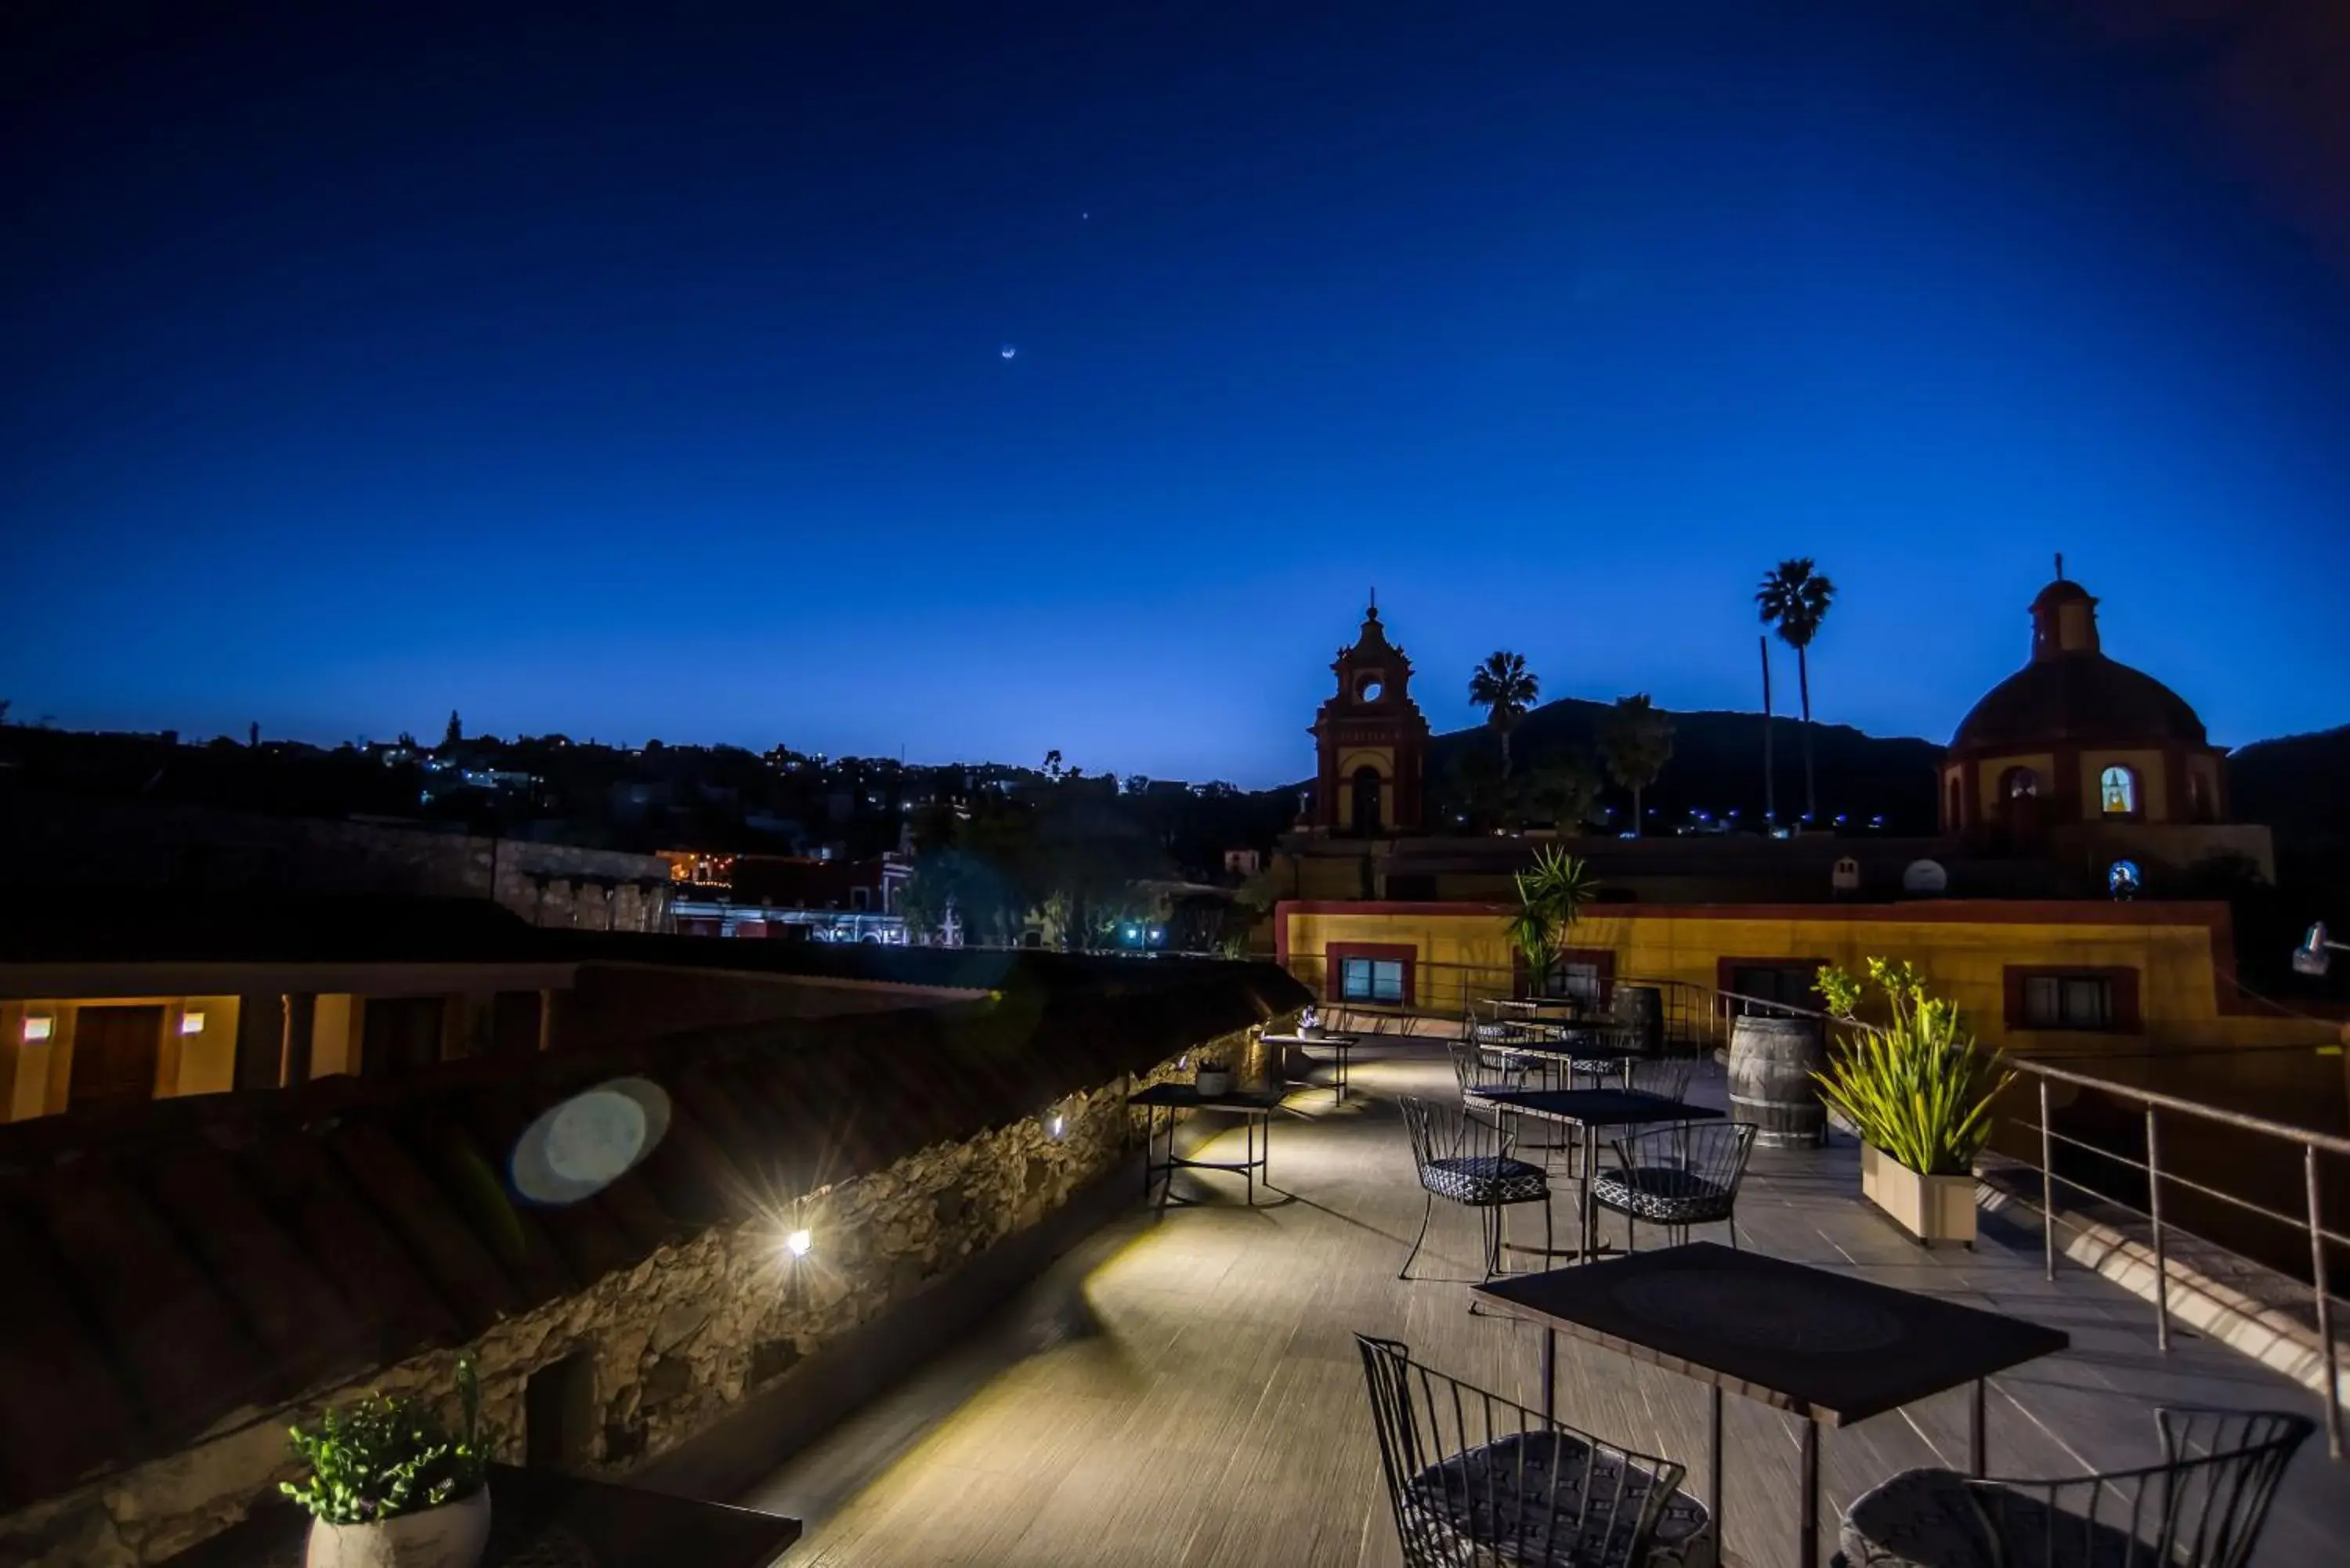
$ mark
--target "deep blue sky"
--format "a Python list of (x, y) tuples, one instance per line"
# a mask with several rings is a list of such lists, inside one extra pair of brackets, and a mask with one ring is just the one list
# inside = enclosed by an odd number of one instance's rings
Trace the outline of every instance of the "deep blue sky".
[(2107, 649), (2178, 688), (2226, 743), (2350, 720), (2350, 282), (2177, 84), (2184, 57), (2116, 53), (2047, 19), (1954, 23), (1970, 5), (1171, 5), (605, 7), (588, 21), (497, 5), (56, 6), (70, 31), (0, 37), (0, 696), (65, 724), (343, 738), (434, 732), (453, 705), (473, 729), (1027, 761), (1266, 784), (1306, 771), (1305, 724), (1373, 583), (1434, 722), (1467, 722), (1466, 670), (1497, 645), (1523, 651), (1554, 697), (1647, 690), (1672, 708), (1755, 705), (1753, 581), (1782, 555), (1813, 554), (1844, 588), (1814, 662), (1821, 717), (1938, 739), (2026, 651), (2025, 607), (2057, 551), (2103, 600)]

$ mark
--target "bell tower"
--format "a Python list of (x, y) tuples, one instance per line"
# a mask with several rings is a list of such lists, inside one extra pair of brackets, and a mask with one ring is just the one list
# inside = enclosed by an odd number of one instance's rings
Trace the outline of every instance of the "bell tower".
[(1369, 836), (1417, 832), (1422, 825), (1422, 774), (1430, 727), (1408, 691), (1412, 668), (1403, 651), (1388, 641), (1374, 595), (1355, 644), (1340, 649), (1332, 666), (1337, 691), (1321, 705), (1311, 729), (1317, 744), (1317, 771), (1310, 826), (1325, 833)]

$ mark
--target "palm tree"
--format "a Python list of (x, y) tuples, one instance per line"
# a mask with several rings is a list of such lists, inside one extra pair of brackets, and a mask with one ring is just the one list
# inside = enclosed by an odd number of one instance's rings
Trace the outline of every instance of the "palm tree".
[(1654, 708), (1648, 693), (1620, 697), (1602, 720), (1600, 739), (1607, 767), (1618, 785), (1631, 791), (1635, 835), (1643, 832), (1642, 799), (1644, 789), (1654, 783), (1672, 755), (1674, 730), (1671, 715)]
[(1527, 670), (1523, 655), (1498, 650), (1473, 670), (1468, 691), (1471, 704), (1487, 709), (1487, 722), (1500, 736), (1503, 775), (1507, 775), (1510, 766), (1510, 732), (1539, 696), (1538, 678)]
[(1830, 579), (1815, 571), (1812, 557), (1783, 560), (1762, 583), (1755, 595), (1762, 623), (1775, 626), (1780, 638), (1798, 653), (1805, 784), (1805, 821), (1811, 820), (1816, 811), (1806, 651), (1833, 602), (1835, 587)]

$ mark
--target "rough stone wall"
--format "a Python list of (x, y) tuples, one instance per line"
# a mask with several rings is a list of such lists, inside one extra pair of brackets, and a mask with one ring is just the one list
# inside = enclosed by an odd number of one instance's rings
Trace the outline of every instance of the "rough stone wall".
[[(615, 1480), (709, 1427), (815, 1352), (1014, 1232), (1030, 1228), (1114, 1168), (1140, 1142), (1140, 1115), (1125, 1106), (1123, 1077), (975, 1139), (921, 1149), (883, 1170), (820, 1189), (748, 1223), (702, 1232), (574, 1294), (504, 1322), (476, 1341), (487, 1419), (501, 1429), (500, 1459), (519, 1464), (525, 1450), (525, 1393), (531, 1374), (577, 1355), (591, 1365), (596, 1420), (577, 1469)], [(240, 1519), (251, 1501), (299, 1473), (286, 1449), (286, 1428), (372, 1389), (437, 1398), (453, 1417), (454, 1348), (418, 1356), (281, 1410), (243, 1412), (177, 1454), (115, 1475), (0, 1521), (0, 1568), (138, 1568), (160, 1563)], [(1263, 1070), (1253, 1029), (1213, 1043), (1242, 1073)], [(1135, 1086), (1190, 1075), (1178, 1059), (1135, 1078)], [(812, 1232), (809, 1255), (794, 1261), (783, 1243), (795, 1228)], [(1065, 1120), (1056, 1137), (1048, 1124), (1055, 1110)]]
[(669, 867), (655, 857), (517, 839), (496, 840), (383, 824), (276, 816), (182, 805), (151, 805), (30, 794), (14, 798), (0, 839), (9, 874), (24, 880), (205, 893), (494, 898), (527, 919), (555, 927), (638, 931), (667, 929)]

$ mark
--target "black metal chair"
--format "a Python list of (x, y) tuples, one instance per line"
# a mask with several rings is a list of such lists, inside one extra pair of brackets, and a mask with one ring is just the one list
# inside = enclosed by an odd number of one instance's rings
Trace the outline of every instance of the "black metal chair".
[(2178, 1407), (2157, 1412), (2166, 1459), (2158, 1466), (2054, 1480), (1976, 1480), (1945, 1469), (1913, 1469), (1895, 1476), (1857, 1500), (1843, 1521), (1837, 1564), (1850, 1568), (2242, 1568), (2257, 1542), (2283, 1469), (2315, 1425), (2297, 1414)]
[(1405, 1563), (1415, 1568), (1709, 1568), (1717, 1559), (1712, 1525), (1703, 1506), (1679, 1490), (1685, 1468), (1670, 1460), (1626, 1449), (1414, 1362), (1401, 1343), (1357, 1334), (1388, 1493)]
[(1686, 1241), (1691, 1226), (1719, 1222), (1729, 1226), (1731, 1247), (1738, 1245), (1733, 1205), (1758, 1128), (1754, 1124), (1711, 1121), (1669, 1125), (1612, 1140), (1617, 1168), (1596, 1175), (1591, 1187), (1591, 1203), (1627, 1217), (1627, 1251), (1635, 1250), (1638, 1221), (1666, 1227), (1670, 1242)]
[(1627, 1087), (1676, 1101), (1684, 1099), (1694, 1072), (1694, 1063), (1684, 1058), (1645, 1060), (1634, 1063), (1627, 1075)]
[(1503, 1210), (1512, 1206), (1540, 1204), (1544, 1221), (1544, 1256), (1554, 1251), (1549, 1183), (1544, 1168), (1516, 1158), (1516, 1137), (1497, 1123), (1451, 1106), (1406, 1096), (1399, 1102), (1410, 1140), (1425, 1201), (1422, 1223), (1398, 1278), (1409, 1280), (1409, 1269), (1421, 1251), (1438, 1198), (1479, 1211), (1487, 1280), (1501, 1274)]
[(1481, 1046), (1471, 1039), (1448, 1041), (1448, 1049), (1464, 1105), (1469, 1103), (1469, 1096), (1477, 1089), (1513, 1089), (1525, 1086), (1523, 1067), (1513, 1064), (1511, 1059)]

